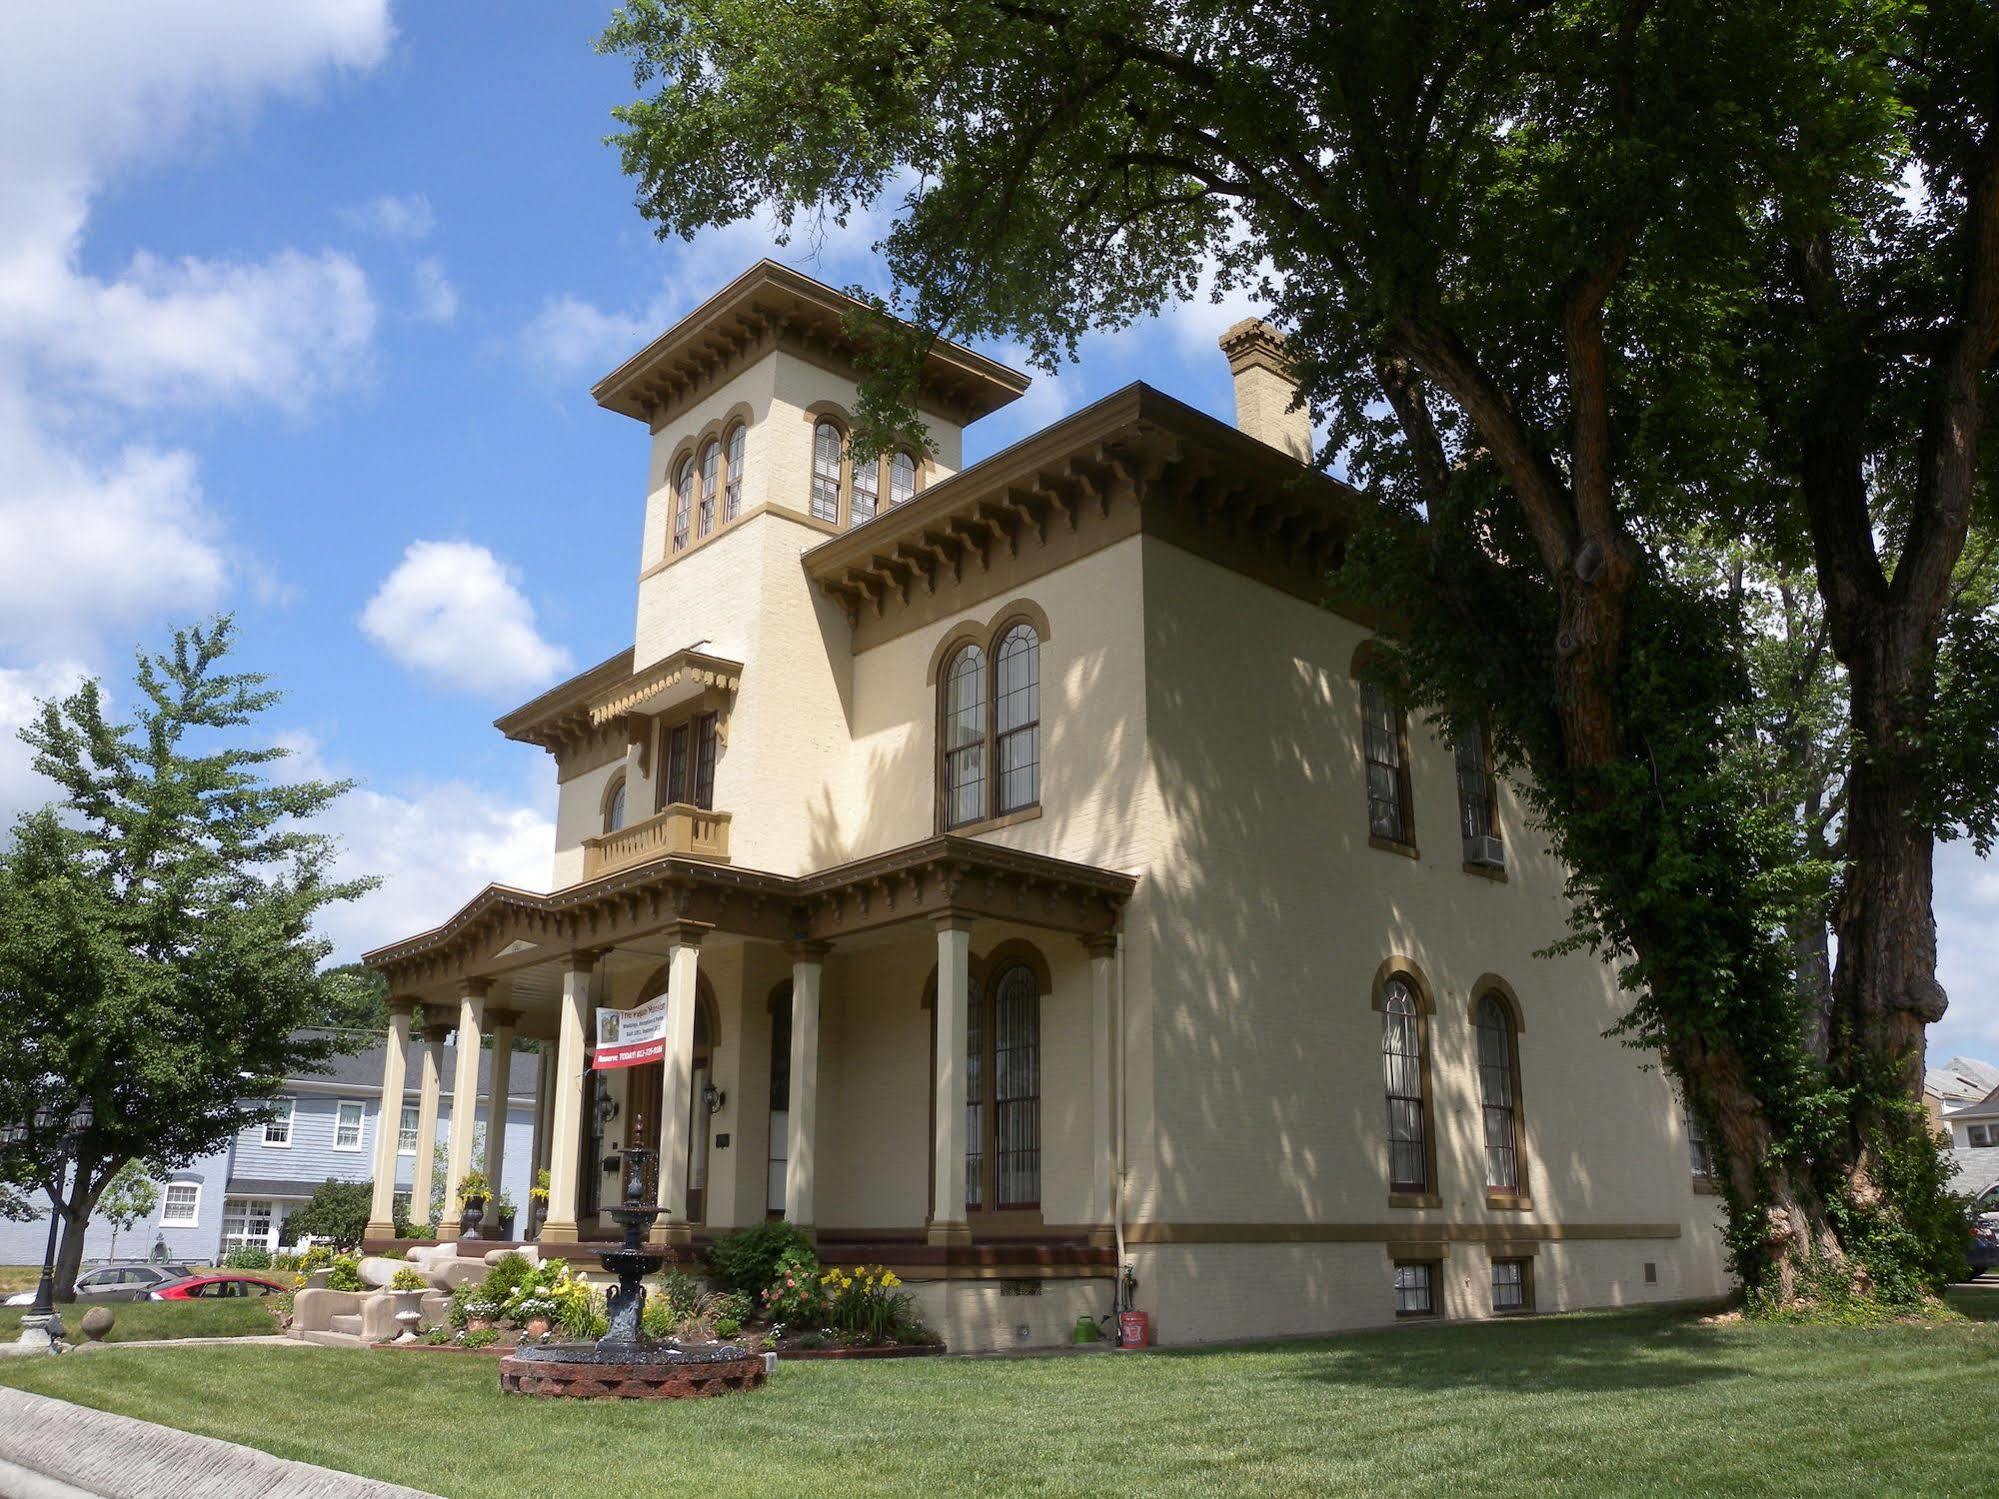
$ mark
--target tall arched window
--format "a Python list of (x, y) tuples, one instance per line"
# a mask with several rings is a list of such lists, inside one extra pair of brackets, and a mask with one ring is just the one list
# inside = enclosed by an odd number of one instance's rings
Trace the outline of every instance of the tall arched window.
[(840, 506), (842, 456), (844, 444), (843, 435), (838, 425), (829, 420), (821, 420), (815, 428), (813, 473), (809, 512), (814, 518), (831, 523), (838, 523)]
[(726, 479), (723, 517), (725, 521), (733, 520), (740, 514), (746, 434), (746, 425), (739, 422), (729, 431), (726, 441)]
[(916, 471), (914, 458), (906, 452), (897, 451), (891, 455), (889, 464), (890, 486), (890, 506), (900, 505), (914, 498)]
[(995, 1204), (1001, 1210), (1039, 1206), (1040, 1197), (1039, 1068), (1039, 983), (1028, 965), (1017, 963), (1001, 972), (991, 987), (991, 1062)]
[(682, 460), (674, 481), (674, 505), (672, 527), (672, 549), (678, 551), (686, 546), (688, 539), (694, 488), (694, 464), (691, 456)]
[(698, 527), (697, 534), (705, 536), (712, 529), (715, 516), (720, 464), (720, 444), (712, 440), (703, 447), (701, 458), (701, 480)]
[(1476, 1011), (1477, 1043), (1486, 1168), (1486, 1187), (1502, 1191), (1518, 1191), (1520, 1183), (1518, 1155), (1518, 1103), (1515, 1067), (1516, 1041), (1512, 1016), (1503, 1002), (1490, 992), (1479, 1000)]
[(849, 525), (860, 525), (873, 518), (877, 512), (879, 495), (879, 465), (877, 461), (852, 463)]
[(1410, 800), (1405, 736), (1401, 708), (1375, 684), (1363, 681), (1360, 688), (1370, 832), (1373, 837), (1404, 845), (1414, 842), (1409, 809)]
[(1038, 744), (1039, 710), (1038, 674), (1039, 642), (1033, 627), (1023, 622), (1007, 628), (997, 648), (994, 713), (997, 778), (996, 815), (1035, 805), (1038, 800)]
[(608, 835), (625, 827), (627, 811), (627, 779), (621, 774), (614, 779), (605, 798), (603, 817), (603, 832)]
[(944, 672), (941, 734), (944, 819), (946, 827), (979, 821), (986, 816), (986, 681), (985, 654), (977, 644), (965, 644), (951, 659)]
[(1383, 1051), (1390, 1165), (1391, 1191), (1421, 1193), (1429, 1191), (1423, 1020), (1416, 1000), (1406, 980), (1395, 976), (1384, 984), (1381, 1006), (1383, 1014)]

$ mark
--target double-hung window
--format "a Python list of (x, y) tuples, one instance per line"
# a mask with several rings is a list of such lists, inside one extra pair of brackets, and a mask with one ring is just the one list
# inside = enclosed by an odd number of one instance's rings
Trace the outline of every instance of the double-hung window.
[(362, 1148), (364, 1125), (364, 1105), (358, 1100), (342, 1100), (337, 1105), (334, 1135), (334, 1149), (344, 1151), (358, 1151)]

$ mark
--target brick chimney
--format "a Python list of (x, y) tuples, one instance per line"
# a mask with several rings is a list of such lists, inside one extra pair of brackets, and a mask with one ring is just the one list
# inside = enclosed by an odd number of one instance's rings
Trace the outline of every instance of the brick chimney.
[(1302, 462), (1310, 463), (1313, 455), (1313, 440), (1309, 410), (1292, 404), (1298, 388), (1290, 366), (1284, 337), (1270, 322), (1248, 318), (1230, 327), (1219, 340), (1234, 379), (1236, 424), (1240, 430)]

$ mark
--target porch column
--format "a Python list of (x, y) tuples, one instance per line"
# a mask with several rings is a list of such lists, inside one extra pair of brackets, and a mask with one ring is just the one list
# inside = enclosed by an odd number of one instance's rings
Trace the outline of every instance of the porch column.
[(462, 983), (458, 1011), (452, 1108), (448, 1136), (444, 1210), (447, 1222), (440, 1224), (440, 1237), (456, 1237), (447, 1227), (458, 1220), (463, 1211), (458, 1192), (459, 1181), (471, 1170), (476, 1121), (484, 996), (490, 987), (489, 981), (469, 978)]
[(655, 1241), (683, 1245), (691, 1240), (687, 1209), (690, 1132), (694, 1102), (691, 1096), (695, 1008), (697, 1003), (699, 942), (710, 928), (706, 924), (682, 922), (667, 932), (670, 939), (668, 998), (660, 1112), (657, 1205), (667, 1211), (655, 1223), (652, 1236)]
[(449, 1027), (426, 1023), (422, 1033), (425, 1044), (422, 1055), (419, 1086), (418, 1143), (414, 1161), (409, 1216), (413, 1225), (427, 1223), (430, 1211), (430, 1196), (434, 1167), (434, 1151), (443, 1044), (449, 1033)]
[(790, 1076), (785, 1177), (785, 1219), (810, 1233), (815, 1223), (816, 1139), (816, 1102), (818, 1075), (820, 999), (824, 959), (831, 945), (823, 942), (797, 942), (788, 949), (793, 957)]
[[(494, 1008), (486, 1011), (486, 1019), (491, 1028), (493, 1061), (488, 1085), (487, 1136), (483, 1170), (488, 1179), (495, 1204), (502, 1185), (506, 1129), (510, 1117), (509, 1096), (512, 1054), (519, 1011)], [(496, 1228), (500, 1216), (495, 1206), (491, 1221)], [(517, 1212), (524, 1211), (524, 1203), (517, 1206)]]
[(960, 913), (946, 912), (932, 917), (937, 937), (936, 1049), (936, 1100), (934, 1173), (935, 1193), (927, 1239), (933, 1244), (964, 1244), (971, 1240), (966, 1217), (966, 1054), (969, 996), (969, 962), (972, 919)]
[(584, 1016), (591, 999), (594, 968), (601, 954), (593, 949), (574, 952), (564, 973), (550, 1097), (549, 1153), (550, 1191), (547, 1216), (539, 1237), (552, 1244), (577, 1242), (578, 1179), (584, 1090), (587, 1074), (586, 1038)]
[(1117, 968), (1117, 940), (1116, 933), (1095, 934), (1082, 939), (1091, 963), (1090, 1049), (1091, 1071), (1091, 1160), (1088, 1222), (1092, 1244), (1102, 1247), (1114, 1243), (1114, 1138), (1113, 1133), (1117, 1039), (1112, 1022)]
[(415, 1000), (399, 996), (389, 1000), (390, 1027), (384, 1054), (369, 1219), (363, 1234), (368, 1239), (394, 1237), (393, 1205), (401, 1113), (405, 1089), (406, 1059)]

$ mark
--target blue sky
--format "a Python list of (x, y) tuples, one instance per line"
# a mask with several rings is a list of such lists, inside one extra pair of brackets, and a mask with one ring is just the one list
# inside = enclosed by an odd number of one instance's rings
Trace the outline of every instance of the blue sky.
[[(289, 0), (281, 6), (186, 0), (172, 8), (75, 0), (0, 17), (0, 374), (0, 814), (43, 799), (11, 734), (35, 697), (97, 672), (118, 692), (132, 646), (219, 608), (239, 614), (245, 664), (272, 673), (288, 694), (276, 721), (306, 767), (363, 781), (334, 819), (354, 866), (387, 874), (386, 888), (329, 925), (343, 955), (428, 925), (492, 878), (542, 884), (553, 835), (547, 758), (492, 731), (494, 715), (630, 642), (646, 448), (643, 429), (590, 403), (589, 383), (761, 254), (838, 284), (880, 282), (868, 221), (779, 249), (759, 222), (663, 245), (638, 216), (605, 135), (630, 76), (590, 46), (609, 4), (391, 7), (383, 0)], [(1082, 363), (967, 433), (972, 460), (1137, 377), (1228, 418), (1231, 388), (1214, 338), (1247, 307), (1194, 302), (1143, 328), (1087, 342)], [(1932, 1051), (1999, 1055), (1999, 871), (1948, 849), (1938, 864), (1945, 979), (1956, 1003)]]

